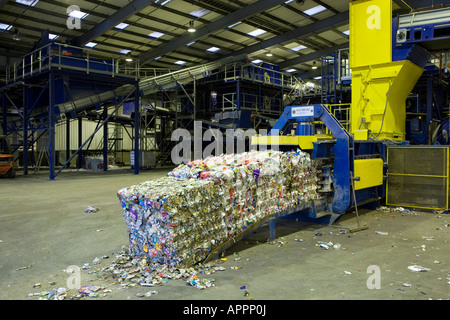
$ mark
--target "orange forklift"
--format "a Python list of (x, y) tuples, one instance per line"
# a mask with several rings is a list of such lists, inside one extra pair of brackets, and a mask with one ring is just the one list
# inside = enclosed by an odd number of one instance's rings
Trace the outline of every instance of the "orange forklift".
[(9, 178), (13, 178), (16, 176), (16, 172), (14, 166), (14, 157), (11, 152), (10, 146), (5, 136), (4, 135), (0, 135), (0, 176), (4, 176)]

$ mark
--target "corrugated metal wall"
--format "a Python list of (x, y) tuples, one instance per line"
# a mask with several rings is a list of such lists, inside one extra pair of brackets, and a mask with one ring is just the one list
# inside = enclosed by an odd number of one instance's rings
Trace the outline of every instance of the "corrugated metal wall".
[[(56, 125), (55, 132), (55, 146), (56, 150), (66, 150), (66, 123), (60, 123)], [(70, 120), (70, 149), (74, 150), (78, 149), (78, 120)], [(83, 119), (82, 126), (82, 142), (86, 141), (95, 130), (96, 128), (97, 122)], [(101, 149), (103, 148), (103, 128), (100, 128), (93, 138), (89, 148), (90, 150)], [(132, 150), (133, 146), (132, 141), (121, 125), (118, 129), (122, 131), (121, 137), (123, 138), (121, 150)], [(115, 124), (111, 122), (108, 126), (109, 137), (113, 139), (114, 135)], [(133, 131), (130, 127), (127, 131), (131, 134)], [(86, 149), (89, 143), (83, 148)], [(43, 144), (47, 147), (47, 144)]]

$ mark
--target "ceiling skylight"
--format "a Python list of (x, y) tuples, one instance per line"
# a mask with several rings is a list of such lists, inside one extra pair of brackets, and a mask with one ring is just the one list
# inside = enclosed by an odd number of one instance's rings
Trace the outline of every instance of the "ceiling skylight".
[(33, 7), (37, 4), (39, 0), (16, 0), (16, 3), (18, 3), (29, 6)]
[(314, 15), (323, 11), (327, 9), (324, 6), (320, 5), (317, 6), (312, 8), (305, 11), (303, 12), (306, 14), (310, 16)]
[(350, 31), (351, 30), (348, 30), (341, 32), (346, 35), (349, 35)]
[(126, 23), (124, 23), (122, 22), (115, 26), (115, 28), (123, 30), (121, 29), (124, 29), (130, 25)]
[(49, 33), (49, 39), (52, 40), (53, 40), (59, 37), (59, 35)]
[(11, 29), (12, 27), (12, 25), (8, 25), (6, 24), (0, 23), (0, 30), (6, 30), (6, 31)]
[(211, 12), (210, 10), (204, 9), (199, 9), (194, 11), (189, 13), (189, 14), (198, 18), (199, 18)]
[(247, 34), (253, 37), (256, 37), (265, 33), (266, 33), (266, 31), (262, 29), (257, 29), (253, 31), (248, 33)]
[(72, 11), (68, 14), (71, 18), (72, 17), (80, 19), (83, 19), (88, 16), (88, 14), (84, 12), (78, 10), (74, 10)]
[(216, 47), (212, 47), (208, 49), (205, 51), (212, 52), (213, 53), (222, 50), (220, 48)]
[(306, 49), (307, 47), (303, 45), (298, 45), (300, 46), (297, 46), (291, 49), (291, 50), (296, 52), (303, 49)]
[(153, 32), (149, 34), (149, 36), (155, 38), (159, 38), (165, 35), (164, 33), (158, 32)]
[(85, 44), (86, 47), (90, 47), (91, 48), (95, 47), (98, 43), (93, 42), (89, 42)]

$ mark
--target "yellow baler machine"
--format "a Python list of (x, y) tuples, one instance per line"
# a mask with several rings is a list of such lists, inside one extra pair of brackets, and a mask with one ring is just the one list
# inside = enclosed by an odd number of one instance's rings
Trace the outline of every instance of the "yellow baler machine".
[[(386, 195), (389, 168), (387, 156), (387, 147), (405, 144), (406, 128), (406, 99), (424, 71), (422, 67), (407, 59), (393, 61), (392, 3), (388, 0), (359, 0), (350, 2), (350, 39), (349, 58), (352, 75), (348, 133), (350, 141), (348, 153), (350, 154), (348, 166), (351, 175), (346, 179), (340, 179), (356, 190), (356, 196), (348, 202), (353, 204), (383, 199)], [(252, 139), (252, 144), (269, 145), (287, 148), (298, 148), (310, 151), (313, 157), (323, 159), (327, 156), (331, 159), (341, 158), (343, 154), (326, 145), (340, 139), (332, 135), (315, 134), (313, 129), (313, 134), (301, 134), (297, 131), (293, 134), (270, 134), (266, 136), (257, 136)], [(330, 175), (333, 182), (334, 198), (345, 187), (338, 183), (336, 176), (347, 164), (340, 162), (338, 167), (335, 160), (331, 165)], [(305, 123), (314, 126), (314, 122), (321, 119), (296, 118), (293, 116), (289, 119), (297, 122), (295, 126)], [(314, 106), (291, 106), (285, 109), (302, 108), (306, 110)], [(328, 155), (326, 150), (334, 150)], [(443, 182), (447, 187), (448, 179)], [(407, 202), (402, 205), (408, 206)]]

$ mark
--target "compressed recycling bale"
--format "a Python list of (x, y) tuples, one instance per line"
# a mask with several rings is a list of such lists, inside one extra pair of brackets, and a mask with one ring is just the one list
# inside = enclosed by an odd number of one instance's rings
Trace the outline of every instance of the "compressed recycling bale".
[(210, 251), (237, 235), (251, 225), (282, 211), (317, 198), (317, 176), (316, 169), (308, 154), (301, 152), (284, 152), (270, 151), (256, 151), (234, 155), (225, 155), (193, 161), (178, 166), (161, 179), (146, 182), (119, 190), (118, 196), (124, 211), (129, 238), (130, 251), (135, 255), (147, 257), (155, 263), (176, 267), (190, 265), (205, 259)]

